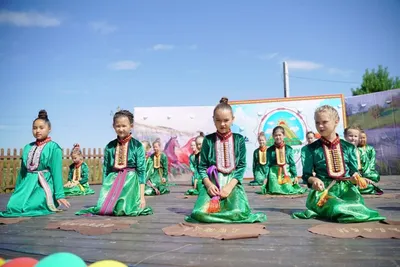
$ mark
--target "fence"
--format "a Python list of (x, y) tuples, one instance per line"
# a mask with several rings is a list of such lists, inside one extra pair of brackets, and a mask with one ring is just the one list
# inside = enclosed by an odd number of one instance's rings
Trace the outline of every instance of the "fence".
[[(22, 153), (22, 149), (7, 149), (6, 154), (3, 148), (0, 151), (0, 193), (11, 192), (14, 188), (17, 177), (20, 170)], [(89, 184), (101, 184), (102, 178), (102, 169), (103, 153), (103, 149), (98, 148), (96, 153), (96, 149), (86, 149), (82, 149), (84, 160), (87, 164), (90, 171)], [(70, 154), (70, 149), (63, 149), (63, 159), (62, 163), (63, 175), (63, 182), (65, 183), (68, 177), (69, 167), (72, 162)]]

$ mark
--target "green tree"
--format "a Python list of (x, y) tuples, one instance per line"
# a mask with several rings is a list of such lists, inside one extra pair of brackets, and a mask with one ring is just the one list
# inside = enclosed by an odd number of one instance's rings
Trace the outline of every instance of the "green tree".
[(355, 89), (351, 89), (353, 96), (366, 94), (383, 91), (400, 88), (400, 78), (396, 76), (397, 77), (390, 77), (387, 67), (383, 68), (380, 64), (378, 70), (372, 69), (370, 72), (367, 68), (364, 74), (362, 83), (360, 87)]

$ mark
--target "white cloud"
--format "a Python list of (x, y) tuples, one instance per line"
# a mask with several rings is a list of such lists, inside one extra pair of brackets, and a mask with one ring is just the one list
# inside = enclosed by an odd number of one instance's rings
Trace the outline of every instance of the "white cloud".
[(109, 68), (115, 70), (135, 70), (142, 64), (139, 62), (137, 62), (129, 60), (122, 60), (124, 61), (119, 61), (109, 64)]
[(95, 32), (105, 35), (108, 34), (115, 32), (117, 29), (117, 27), (108, 23), (104, 21), (98, 21), (96, 22), (90, 22), (89, 25)]
[(296, 117), (293, 116), (289, 119), (293, 121), (296, 120)]
[(278, 53), (271, 53), (267, 54), (263, 54), (258, 56), (259, 59), (264, 60), (270, 60), (276, 57), (277, 55), (278, 57)]
[(319, 69), (323, 67), (323, 65), (321, 64), (309, 61), (290, 60), (288, 60), (286, 61), (288, 65), (289, 71), (292, 69), (305, 70), (312, 70)]
[(7, 10), (0, 10), (0, 23), (6, 24), (10, 24), (19, 27), (41, 27), (45, 28), (50, 27), (56, 27), (61, 24), (61, 20), (58, 18), (52, 16), (39, 13), (35, 12), (15, 12)]
[(351, 70), (344, 70), (336, 68), (329, 68), (328, 71), (329, 74), (336, 75), (340, 75), (346, 77), (347, 77), (354, 72)]
[(152, 50), (156, 51), (171, 50), (175, 48), (175, 46), (174, 45), (164, 44), (157, 44), (153, 46), (152, 49)]
[(267, 134), (272, 134), (273, 130), (273, 128), (269, 128), (264, 132)]
[(276, 124), (275, 122), (271, 121), (267, 123), (269, 124), (267, 125), (271, 125), (272, 126)]
[(296, 132), (300, 129), (299, 128), (298, 126), (297, 126), (290, 127), (291, 130), (295, 132)]

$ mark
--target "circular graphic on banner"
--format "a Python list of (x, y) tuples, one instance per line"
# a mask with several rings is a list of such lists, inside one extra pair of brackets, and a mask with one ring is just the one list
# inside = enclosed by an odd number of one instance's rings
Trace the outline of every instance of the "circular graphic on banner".
[(260, 123), (258, 132), (264, 131), (266, 136), (267, 142), (267, 146), (271, 146), (275, 143), (272, 134), (273, 127), (280, 126), (285, 130), (285, 136), (284, 141), (287, 145), (294, 146), (301, 145), (305, 140), (305, 134), (307, 130), (307, 127), (305, 122), (301, 115), (294, 111), (290, 109), (284, 108), (279, 108), (271, 111), (264, 115)]

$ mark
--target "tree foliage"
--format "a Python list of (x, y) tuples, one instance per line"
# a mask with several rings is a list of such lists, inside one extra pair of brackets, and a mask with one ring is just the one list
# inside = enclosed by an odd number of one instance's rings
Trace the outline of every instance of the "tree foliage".
[(366, 94), (383, 91), (400, 88), (400, 78), (396, 76), (397, 77), (390, 77), (389, 72), (387, 67), (383, 68), (380, 64), (377, 70), (373, 69), (370, 72), (367, 68), (364, 74), (362, 83), (360, 87), (355, 89), (351, 89), (353, 96)]

